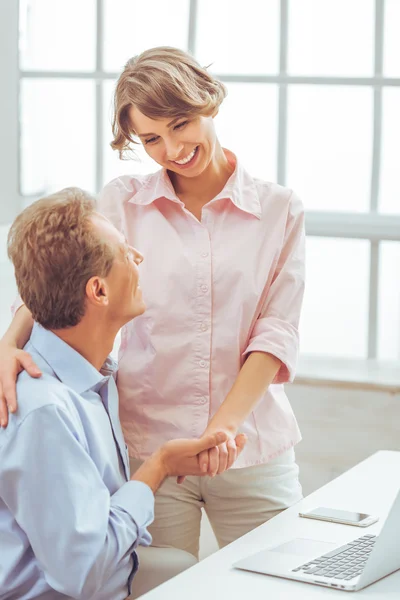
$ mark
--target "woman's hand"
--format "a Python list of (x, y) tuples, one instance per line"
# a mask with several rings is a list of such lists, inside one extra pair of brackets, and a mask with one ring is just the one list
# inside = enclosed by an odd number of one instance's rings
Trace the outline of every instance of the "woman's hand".
[[(227, 437), (226, 441), (214, 447), (199, 453), (198, 460), (202, 467), (204, 473), (212, 477), (225, 471), (231, 467), (242, 451), (247, 441), (246, 434), (237, 434), (236, 436), (231, 432), (222, 428), (213, 429), (208, 427), (203, 435), (205, 436), (219, 432), (224, 432)], [(177, 483), (182, 483), (186, 477), (182, 476), (177, 478)]]
[(22, 370), (26, 370), (31, 377), (39, 378), (42, 374), (29, 353), (19, 349), (14, 346), (3, 341), (0, 341), (0, 427), (6, 427), (8, 423), (8, 414), (15, 412), (17, 408), (16, 389), (16, 380), (18, 375)]

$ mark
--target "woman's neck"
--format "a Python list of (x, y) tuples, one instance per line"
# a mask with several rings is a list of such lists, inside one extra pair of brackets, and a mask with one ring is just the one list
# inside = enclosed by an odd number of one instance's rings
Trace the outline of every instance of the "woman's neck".
[(184, 177), (174, 172), (168, 171), (171, 182), (178, 197), (184, 201), (188, 198), (195, 199), (202, 202), (203, 205), (213, 199), (223, 188), (235, 169), (235, 165), (229, 162), (222, 148), (218, 143), (213, 159), (207, 167), (199, 176), (193, 177)]

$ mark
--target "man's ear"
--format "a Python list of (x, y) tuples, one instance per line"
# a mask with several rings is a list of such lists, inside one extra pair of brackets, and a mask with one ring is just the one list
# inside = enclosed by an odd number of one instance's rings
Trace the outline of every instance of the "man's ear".
[(86, 298), (88, 302), (99, 307), (107, 306), (109, 303), (108, 286), (104, 278), (94, 276), (88, 280), (85, 290), (86, 292)]

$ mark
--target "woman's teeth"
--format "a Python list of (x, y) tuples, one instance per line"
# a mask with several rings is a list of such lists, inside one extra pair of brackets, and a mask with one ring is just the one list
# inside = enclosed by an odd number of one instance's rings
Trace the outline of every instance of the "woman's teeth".
[(182, 165), (186, 164), (191, 161), (196, 152), (197, 148), (197, 146), (187, 157), (179, 161), (173, 161), (177, 164)]

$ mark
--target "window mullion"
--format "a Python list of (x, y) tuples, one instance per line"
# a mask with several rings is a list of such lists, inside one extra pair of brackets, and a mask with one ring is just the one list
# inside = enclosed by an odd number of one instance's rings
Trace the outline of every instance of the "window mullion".
[[(370, 248), (370, 262), (369, 301), (368, 346), (368, 358), (377, 358), (378, 333), (379, 295), (379, 264), (380, 246), (379, 241), (371, 241)], [(370, 210), (373, 214), (378, 212), (379, 195), (381, 152), (382, 128), (382, 86), (374, 86), (373, 143), (373, 147), (371, 177)], [(384, 18), (384, 0), (375, 0), (375, 47), (374, 70), (374, 77), (382, 77), (383, 73)]]
[[(278, 114), (278, 129), (277, 152), (277, 182), (282, 185), (286, 184), (287, 142), (287, 125), (288, 87), (286, 82), (281, 81), (279, 85)], [(286, 76), (287, 74), (288, 38), (288, 0), (280, 0), (280, 54), (279, 77)]]
[(194, 56), (196, 52), (196, 41), (197, 19), (198, 4), (197, 0), (190, 0), (189, 11), (189, 16), (188, 39), (188, 52)]
[[(105, 144), (105, 140), (103, 122), (103, 78), (96, 77), (95, 82), (96, 89), (95, 94), (95, 123), (96, 121), (94, 141), (95, 145), (94, 152), (96, 161), (95, 168), (95, 187), (98, 193), (104, 184), (104, 171), (103, 148), (103, 144)], [(104, 0), (97, 0), (96, 21), (96, 73), (103, 73), (104, 23)]]

